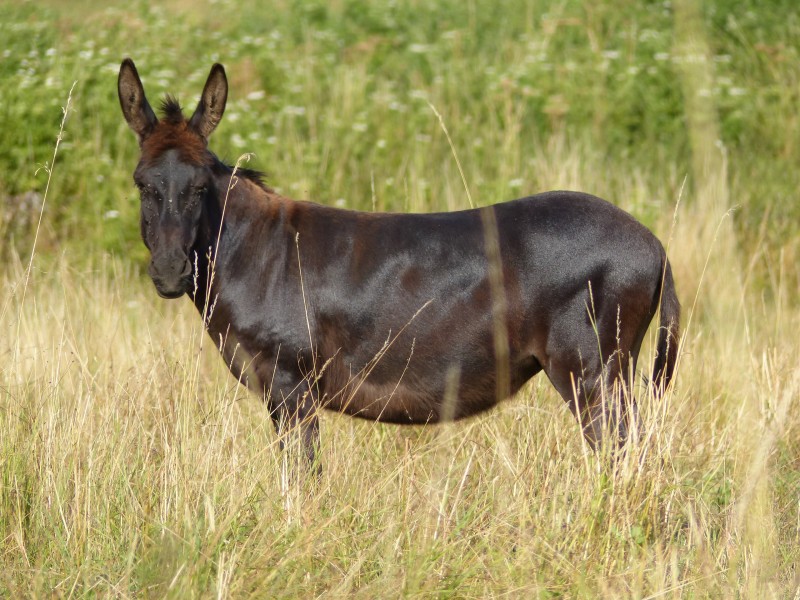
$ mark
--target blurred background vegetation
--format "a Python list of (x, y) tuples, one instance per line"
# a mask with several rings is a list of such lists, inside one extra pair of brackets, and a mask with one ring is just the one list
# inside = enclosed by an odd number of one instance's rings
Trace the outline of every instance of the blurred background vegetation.
[[(229, 162), (249, 151), (255, 155), (249, 166), (267, 171), (269, 183), (289, 196), (360, 209), (437, 211), (466, 207), (466, 196), (454, 197), (449, 184), (458, 176), (450, 149), (429, 102), (443, 115), (476, 202), (484, 205), (553, 188), (547, 176), (553, 140), (574, 149), (597, 172), (577, 185), (622, 205), (649, 225), (673, 208), (686, 178), (687, 202), (692, 203), (691, 151), (681, 67), (707, 61), (712, 80), (696, 93), (712, 102), (718, 121), (717, 149), (725, 161), (737, 243), (744, 253), (797, 254), (800, 131), (798, 121), (800, 9), (794, 1), (706, 0), (701, 11), (710, 56), (686, 53), (669, 0), (608, 2), (505, 0), (370, 2), (365, 0), (242, 2), (116, 3), (6, 2), (0, 5), (3, 47), (0, 65), (0, 192), (3, 253), (12, 247), (24, 257), (30, 249), (54, 144), (71, 85), (76, 82), (37, 250), (47, 255), (68, 250), (76, 261), (108, 251), (142, 265), (147, 253), (138, 238), (138, 200), (130, 180), (139, 149), (121, 116), (116, 95), (116, 76), (122, 57), (134, 58), (154, 107), (165, 93), (175, 93), (191, 111), (213, 61), (225, 64), (232, 86), (227, 113), (210, 146)], [(644, 178), (649, 197), (625, 198), (630, 177)]]

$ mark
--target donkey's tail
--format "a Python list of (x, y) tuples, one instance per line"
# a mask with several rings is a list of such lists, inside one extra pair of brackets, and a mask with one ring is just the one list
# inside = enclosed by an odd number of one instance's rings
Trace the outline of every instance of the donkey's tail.
[(671, 267), (665, 255), (662, 266), (662, 284), (660, 288), (660, 318), (655, 361), (652, 379), (656, 395), (660, 395), (664, 393), (673, 377), (678, 353), (681, 308), (676, 292)]

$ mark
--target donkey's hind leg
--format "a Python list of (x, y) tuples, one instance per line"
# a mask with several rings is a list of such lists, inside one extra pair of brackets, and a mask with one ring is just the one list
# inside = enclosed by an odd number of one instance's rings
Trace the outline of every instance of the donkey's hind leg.
[(576, 328), (575, 323), (585, 319), (585, 307), (582, 314), (576, 310), (575, 320), (564, 320), (562, 327), (555, 326), (549, 335), (547, 360), (543, 361), (545, 373), (578, 420), (585, 438), (592, 449), (599, 450), (606, 440), (610, 440), (614, 449), (623, 445), (628, 440), (631, 422), (635, 418), (636, 410), (630, 383), (629, 366), (635, 366), (635, 359), (631, 362), (631, 350), (638, 350), (638, 332), (620, 332), (616, 322), (616, 313)]
[(554, 386), (566, 402), (578, 421), (587, 442), (593, 450), (598, 450), (608, 441), (612, 441), (612, 449), (621, 446), (628, 440), (631, 417), (636, 411), (634, 402), (626, 384), (615, 374), (610, 375), (596, 365), (588, 367), (579, 360), (567, 361), (552, 361), (545, 371)]

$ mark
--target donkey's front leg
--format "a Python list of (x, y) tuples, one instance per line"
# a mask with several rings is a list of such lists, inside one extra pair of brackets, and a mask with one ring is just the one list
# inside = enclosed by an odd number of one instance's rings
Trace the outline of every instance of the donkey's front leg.
[(319, 422), (317, 414), (317, 407), (312, 391), (303, 383), (290, 390), (273, 392), (269, 400), (270, 414), (278, 434), (281, 450), (287, 452), (289, 460), (293, 463), (299, 463), (304, 455), (305, 466), (310, 466), (317, 474), (321, 474), (321, 468), (317, 461), (317, 451), (319, 447)]

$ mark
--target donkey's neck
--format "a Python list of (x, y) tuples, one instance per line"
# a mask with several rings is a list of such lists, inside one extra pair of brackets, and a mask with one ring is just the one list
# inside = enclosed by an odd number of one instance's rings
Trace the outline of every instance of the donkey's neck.
[(227, 319), (225, 305), (243, 301), (242, 295), (259, 294), (253, 286), (237, 285), (244, 280), (261, 281), (283, 268), (288, 257), (287, 250), (291, 245), (295, 202), (285, 198), (246, 176), (238, 177), (227, 167), (215, 176), (215, 191), (207, 206), (194, 249), (195, 254), (197, 283), (193, 301), (201, 314), (207, 317), (212, 307), (220, 309), (222, 321)]

